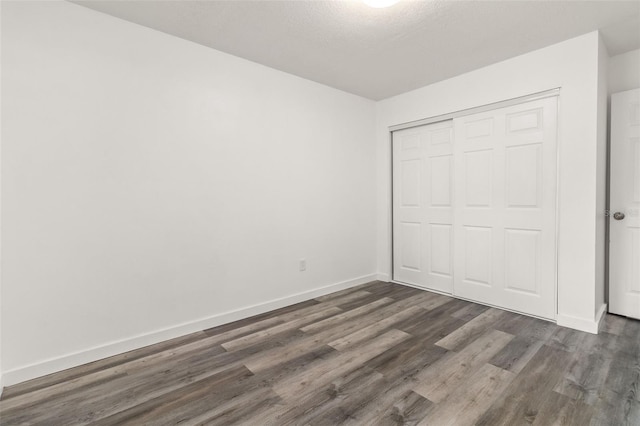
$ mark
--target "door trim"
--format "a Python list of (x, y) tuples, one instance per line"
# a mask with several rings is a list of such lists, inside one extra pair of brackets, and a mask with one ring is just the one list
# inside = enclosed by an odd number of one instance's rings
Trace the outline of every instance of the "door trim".
[(389, 131), (392, 132), (425, 125), (473, 114), (511, 106), (535, 100), (538, 100), (550, 97), (559, 96), (560, 92), (560, 87), (532, 94), (492, 103), (485, 105), (461, 110), (449, 113), (427, 118), (389, 126)]

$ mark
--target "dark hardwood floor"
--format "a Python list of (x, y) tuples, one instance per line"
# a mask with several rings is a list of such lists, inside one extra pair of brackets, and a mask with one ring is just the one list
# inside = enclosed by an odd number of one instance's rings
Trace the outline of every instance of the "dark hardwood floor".
[(49, 425), (95, 424), (100, 425), (290, 425), (414, 425), (640, 425), (640, 322), (608, 314), (599, 336), (579, 332), (536, 319), (398, 285), (375, 282), (268, 313), (151, 346), (6, 388), (0, 403), (0, 425), (44, 424)]

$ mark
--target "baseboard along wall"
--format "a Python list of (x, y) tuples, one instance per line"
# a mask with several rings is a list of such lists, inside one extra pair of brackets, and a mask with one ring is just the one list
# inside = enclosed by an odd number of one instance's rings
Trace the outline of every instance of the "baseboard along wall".
[(4, 386), (12, 385), (119, 354), (175, 338), (267, 312), (348, 288), (374, 281), (378, 278), (377, 273), (363, 276), (277, 299), (232, 311), (185, 323), (90, 348), (51, 359), (2, 372), (1, 378)]
[(594, 334), (598, 334), (601, 325), (607, 311), (607, 304), (602, 304), (598, 310), (593, 320), (575, 317), (558, 313), (557, 320), (557, 325), (574, 329)]

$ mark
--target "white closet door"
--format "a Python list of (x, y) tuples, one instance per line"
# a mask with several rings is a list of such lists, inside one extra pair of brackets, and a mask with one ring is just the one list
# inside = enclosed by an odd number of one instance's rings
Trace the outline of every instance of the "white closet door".
[(393, 132), (393, 178), (394, 280), (444, 292), (451, 293), (453, 284), (453, 184), (453, 130), (451, 121), (444, 122)]
[(454, 119), (455, 144), (454, 155), (456, 163), (455, 177), (454, 242), (455, 249), (454, 264), (454, 294), (461, 297), (550, 319), (555, 318), (555, 269), (556, 249), (555, 245), (556, 159), (556, 133), (557, 99), (553, 97)]

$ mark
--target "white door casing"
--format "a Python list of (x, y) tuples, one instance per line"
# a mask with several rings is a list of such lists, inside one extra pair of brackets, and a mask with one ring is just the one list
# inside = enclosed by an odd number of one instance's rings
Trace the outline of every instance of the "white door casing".
[(453, 211), (452, 207), (453, 199), (453, 148), (452, 121), (442, 122), (399, 131), (393, 133), (393, 141), (394, 175), (393, 179), (394, 261), (394, 279), (411, 284), (448, 293), (452, 293), (453, 277), (453, 231), (452, 227)]
[(556, 259), (556, 178), (557, 156), (556, 143), (557, 97), (551, 97), (466, 116), (443, 122), (393, 132), (393, 176), (394, 280), (449, 293), (459, 297), (551, 319), (555, 319)]
[(610, 312), (640, 319), (640, 88), (611, 95), (611, 145), (610, 168), (610, 208), (611, 216), (609, 222), (610, 229), (609, 284), (609, 296)]

